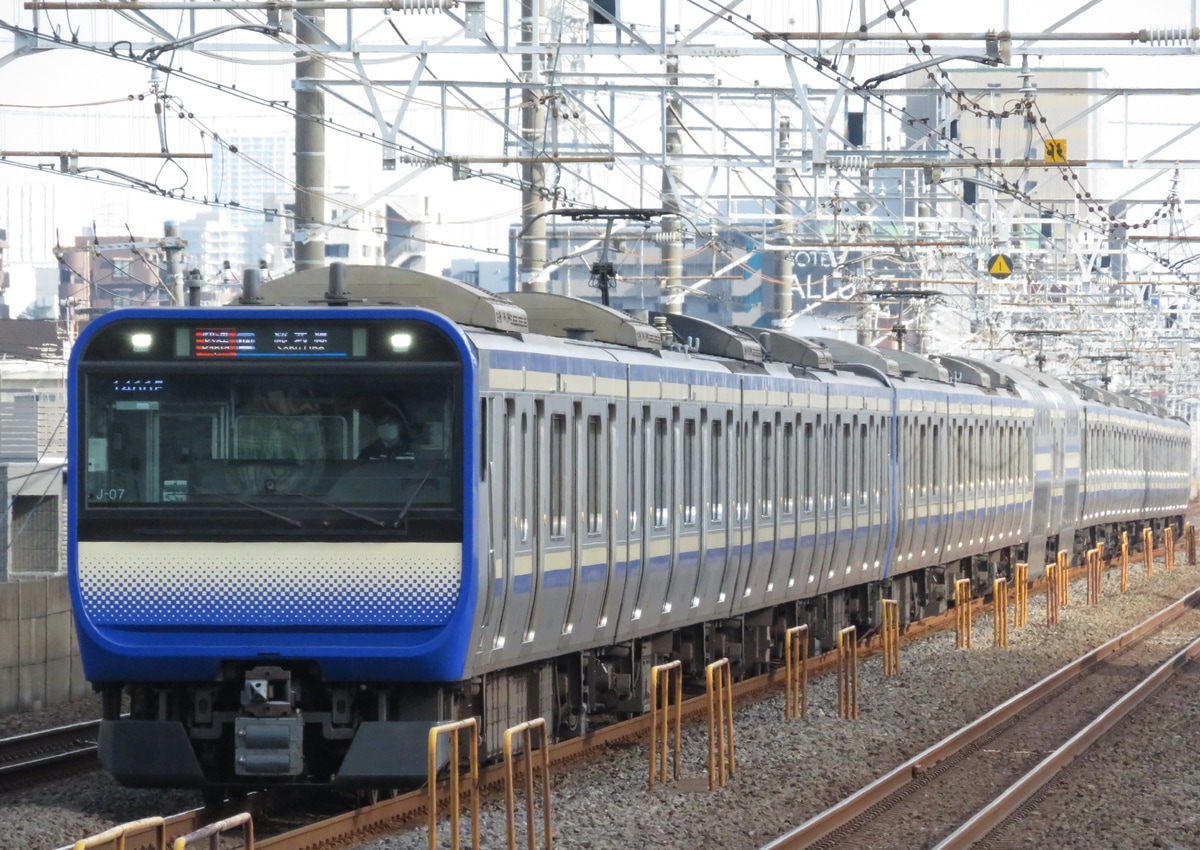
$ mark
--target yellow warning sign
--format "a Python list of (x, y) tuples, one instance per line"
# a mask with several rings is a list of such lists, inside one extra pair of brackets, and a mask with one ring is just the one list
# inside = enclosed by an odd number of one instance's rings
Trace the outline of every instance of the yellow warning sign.
[(1065, 139), (1044, 139), (1044, 161), (1049, 162), (1067, 162), (1067, 143)]
[(1002, 254), (995, 254), (990, 257), (988, 261), (988, 271), (991, 276), (995, 278), (1002, 279), (1009, 277), (1012, 273), (1012, 260), (1008, 255)]

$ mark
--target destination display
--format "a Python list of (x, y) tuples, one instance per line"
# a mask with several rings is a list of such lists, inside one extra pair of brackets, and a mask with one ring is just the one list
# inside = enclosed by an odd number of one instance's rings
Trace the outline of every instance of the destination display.
[(273, 325), (248, 327), (215, 327), (195, 328), (192, 333), (191, 355), (198, 358), (223, 358), (350, 357), (356, 355), (355, 328), (335, 325), (327, 327), (293, 327)]

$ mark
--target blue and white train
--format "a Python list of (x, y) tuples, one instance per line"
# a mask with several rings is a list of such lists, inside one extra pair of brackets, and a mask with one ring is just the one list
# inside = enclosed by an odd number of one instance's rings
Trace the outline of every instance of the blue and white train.
[(124, 785), (243, 789), (283, 784), (394, 787), (424, 778), (429, 727), (471, 715), (479, 719), (485, 755), (497, 754), (507, 727), (543, 716), (557, 738), (584, 734), (591, 725), (645, 710), (650, 666), (677, 657), (691, 675), (723, 656), (741, 676), (777, 663), (783, 630), (805, 622), (819, 648), (846, 625), (874, 626), (881, 598), (899, 599), (902, 623), (946, 609), (954, 580), (967, 576), (981, 594), (1022, 560), (1037, 574), (1059, 548), (1073, 552), (1129, 529), (1180, 523), (1188, 498), (1189, 429), (1151, 404), (1008, 367), (955, 357), (933, 358), (653, 313), (644, 321), (589, 302), (540, 292), (497, 296), (433, 275), (373, 267), (339, 267), (284, 277), (264, 287), (264, 305), (118, 310), (89, 323), (73, 349), (70, 372), (70, 577), (84, 670), (104, 699), (101, 760)]

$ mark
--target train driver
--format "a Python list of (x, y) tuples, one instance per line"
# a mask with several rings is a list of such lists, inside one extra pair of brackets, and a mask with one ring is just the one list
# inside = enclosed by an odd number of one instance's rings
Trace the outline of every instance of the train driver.
[(358, 460), (386, 460), (412, 457), (410, 436), (407, 428), (399, 415), (391, 410), (385, 410), (376, 417), (377, 439), (362, 449), (358, 456)]

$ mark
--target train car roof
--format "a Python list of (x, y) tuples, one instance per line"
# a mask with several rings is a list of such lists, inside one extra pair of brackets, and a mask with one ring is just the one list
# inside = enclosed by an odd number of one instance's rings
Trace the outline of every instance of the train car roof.
[(442, 314), (459, 324), (512, 333), (529, 332), (528, 316), (523, 309), (507, 298), (453, 279), (414, 270), (380, 266), (349, 266), (336, 263), (327, 268), (318, 268), (292, 273), (262, 284), (261, 303), (280, 305), (308, 305), (325, 303), (332, 306), (371, 305), (378, 306), (397, 305), (422, 307)]

